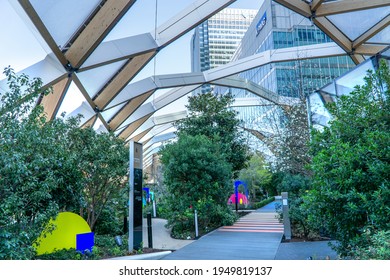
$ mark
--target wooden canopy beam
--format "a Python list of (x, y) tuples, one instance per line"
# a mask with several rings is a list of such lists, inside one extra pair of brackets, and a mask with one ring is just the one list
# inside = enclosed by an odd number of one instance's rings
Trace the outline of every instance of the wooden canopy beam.
[(298, 13), (306, 17), (310, 17), (312, 14), (309, 4), (301, 0), (276, 0), (274, 1)]
[(50, 33), (32, 5), (29, 0), (19, 0), (19, 2), (21, 6), (28, 16), (42, 37), (49, 47), (53, 52), (56, 57), (64, 67), (67, 65), (67, 60), (64, 55), (59, 48), (53, 37), (52, 37)]
[(323, 0), (314, 0), (311, 2), (311, 6), (310, 6), (312, 11), (316, 11), (320, 5), (325, 1)]
[(358, 37), (352, 44), (355, 49), (357, 48), (361, 45), (366, 42), (371, 38), (384, 29), (388, 26), (390, 25), (390, 15), (388, 15), (388, 16), (384, 18), (375, 25), (372, 27), (367, 31)]
[(154, 114), (152, 113), (151, 113), (139, 119), (128, 125), (125, 129), (120, 132), (118, 136), (122, 139), (126, 139), (125, 140), (138, 128), (147, 120)]
[(97, 45), (101, 43), (104, 38), (112, 29), (133, 4), (134, 4), (135, 0), (107, 0), (82, 31), (72, 43), (70, 47), (66, 52), (65, 55), (73, 68), (79, 68), (82, 64), (94, 50)]
[(357, 11), (382, 7), (390, 5), (388, 0), (369, 0), (371, 1), (363, 0), (344, 0), (342, 1), (326, 2), (319, 6), (315, 13), (316, 17), (320, 17), (338, 14)]
[(317, 17), (313, 19), (313, 22), (325, 33), (345, 51), (348, 53), (352, 53), (352, 43), (345, 34), (340, 31), (333, 23), (326, 18), (324, 17)]
[(113, 118), (108, 122), (111, 128), (111, 129), (115, 130), (132, 114), (153, 94), (154, 90), (145, 93), (130, 100)]
[[(138, 142), (148, 133), (154, 128), (152, 127), (148, 129), (133, 137), (130, 139), (136, 142)], [(143, 144), (145, 144), (144, 142)]]
[(49, 94), (44, 96), (40, 102), (44, 109), (44, 112), (47, 118), (47, 120), (51, 120), (55, 118), (67, 91), (71, 83), (72, 79), (68, 77), (66, 77), (58, 82), (52, 86), (52, 93)]
[(95, 115), (94, 115), (81, 126), (82, 128), (93, 127), (95, 124), (98, 117), (96, 113)]
[(104, 110), (109, 103), (129, 82), (142, 68), (153, 56), (155, 52), (153, 50), (152, 52), (146, 53), (135, 57), (129, 60), (129, 61), (103, 88), (94, 99), (94, 102), (100, 110)]

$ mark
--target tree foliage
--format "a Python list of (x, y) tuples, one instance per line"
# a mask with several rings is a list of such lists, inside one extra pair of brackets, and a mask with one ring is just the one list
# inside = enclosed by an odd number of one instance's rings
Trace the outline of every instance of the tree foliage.
[(324, 226), (339, 242), (338, 250), (342, 255), (351, 256), (357, 248), (366, 248), (368, 244), (364, 234), (368, 229), (373, 235), (380, 231), (388, 231), (390, 227), (390, 193), (389, 189), (390, 169), (389, 161), (390, 157), (389, 145), (390, 141), (390, 111), (389, 102), (390, 78), (388, 66), (382, 61), (377, 72), (369, 72), (365, 80), (365, 85), (356, 87), (350, 95), (341, 97), (337, 103), (331, 104), (328, 108), (333, 117), (330, 126), (321, 131), (313, 131), (311, 150), (313, 157), (311, 168), (314, 172), (313, 183), (313, 189), (306, 198), (311, 220), (317, 225)]
[(228, 107), (232, 104), (234, 100), (231, 94), (218, 95), (210, 93), (203, 94), (189, 97), (189, 103), (187, 107), (189, 114), (188, 118), (178, 121), (177, 125), (179, 134), (184, 133), (190, 135), (203, 135), (215, 142), (219, 143), (221, 150), (225, 155), (227, 161), (231, 164), (234, 175), (244, 167), (249, 157), (247, 145), (242, 132), (239, 128), (240, 121), (236, 118), (237, 112)]
[[(284, 76), (282, 80), (278, 85), (278, 91), (280, 95), (280, 104), (275, 104), (267, 106), (267, 111), (260, 116), (263, 120), (260, 127), (257, 121), (250, 125), (256, 127), (252, 133), (261, 141), (266, 145), (271, 163), (272, 171), (278, 173), (286, 173), (294, 175), (300, 174), (306, 176), (310, 176), (310, 172), (306, 167), (310, 162), (309, 146), (310, 136), (310, 130), (307, 115), (307, 107), (306, 98), (317, 86), (313, 84), (315, 81), (305, 76), (307, 70), (317, 66), (313, 61), (298, 59), (296, 61), (285, 64), (287, 67), (280, 69), (280, 74)], [(331, 77), (321, 77), (325, 80), (330, 80)], [(298, 58), (301, 55), (297, 54)]]
[[(81, 206), (80, 215), (85, 217), (92, 230), (94, 230), (96, 225), (103, 210), (108, 207), (115, 209), (123, 214), (123, 207), (125, 207), (124, 197), (128, 194), (127, 182), (128, 166), (128, 150), (125, 145), (124, 141), (118, 138), (112, 133), (97, 133), (93, 128), (75, 129), (70, 135), (72, 142), (69, 148), (73, 153), (77, 155), (79, 160), (78, 167), (84, 175), (81, 181), (83, 188), (83, 192), (84, 202)], [(118, 218), (111, 215), (112, 219)], [(115, 205), (120, 209), (116, 209)]]
[[(268, 192), (268, 186), (271, 181), (272, 177), (272, 173), (270, 171), (268, 166), (265, 161), (264, 157), (259, 153), (254, 153), (250, 159), (246, 168), (242, 169), (239, 174), (239, 178), (244, 181), (248, 184), (249, 191), (253, 200), (256, 200), (256, 195), (259, 194), (265, 197)], [(263, 198), (263, 197), (260, 197), (260, 201)]]
[(164, 181), (167, 186), (168, 193), (166, 197), (166, 202), (169, 207), (170, 213), (168, 220), (169, 224), (173, 226), (173, 234), (179, 234), (185, 232), (192, 232), (194, 228), (193, 223), (193, 211), (196, 209), (199, 215), (199, 227), (202, 232), (225, 223), (232, 219), (232, 213), (227, 206), (227, 199), (232, 189), (231, 184), (231, 166), (226, 160), (224, 155), (221, 151), (219, 144), (213, 142), (203, 135), (198, 135), (194, 136), (182, 134), (176, 143), (165, 146), (161, 152), (161, 161), (164, 166)]
[(177, 123), (178, 133), (178, 141), (165, 146), (160, 152), (164, 175), (164, 181), (168, 193), (165, 204), (168, 209), (168, 219), (173, 228), (173, 233), (181, 234), (194, 231), (193, 220), (194, 208), (198, 211), (200, 231), (206, 231), (224, 224), (231, 224), (236, 217), (227, 205), (227, 200), (233, 189), (232, 181), (234, 172), (242, 168), (247, 158), (247, 147), (244, 143), (243, 138), (238, 129), (238, 121), (236, 117), (236, 113), (227, 107), (234, 101), (231, 96), (216, 95), (209, 93), (190, 97), (188, 107), (189, 117)]
[[(40, 79), (30, 79), (25, 75), (16, 76), (10, 68), (5, 71), (8, 81), (9, 90), (1, 95), (0, 124), (0, 259), (29, 259), (34, 253), (33, 242), (37, 238), (48, 221), (57, 215), (59, 210), (72, 208), (80, 203), (81, 197), (81, 188), (80, 179), (82, 175), (77, 166), (77, 156), (68, 153), (67, 146), (69, 142), (66, 134), (76, 126), (75, 120), (65, 122), (58, 120), (47, 122), (41, 106), (35, 106), (34, 102), (42, 92), (42, 83)], [(45, 90), (43, 94), (49, 94), (49, 90)]]
[(307, 118), (307, 110), (305, 100), (300, 100), (297, 104), (284, 108), (282, 121), (281, 123), (282, 127), (281, 132), (271, 139), (274, 146), (274, 150), (276, 153), (276, 170), (295, 175), (300, 174), (306, 176), (310, 176), (307, 166), (310, 162), (309, 145), (310, 136)]
[(271, 166), (273, 172), (279, 173), (281, 172), (295, 175), (300, 174), (306, 176), (310, 176), (310, 172), (307, 167), (311, 160), (309, 152), (310, 130), (308, 124), (306, 102), (304, 98), (296, 98), (288, 105), (275, 105), (264, 117), (267, 122), (267, 130), (270, 131), (266, 133), (256, 130), (255, 136), (265, 143), (272, 155), (270, 158), (272, 163)]
[(51, 94), (49, 89), (42, 89), (42, 82), (39, 78), (31, 79), (25, 75), (16, 75), (10, 67), (5, 72), (8, 82), (8, 91), (1, 94), (0, 113), (0, 259), (30, 259), (35, 255), (34, 243), (46, 227), (49, 220), (55, 218), (59, 211), (79, 212), (80, 208), (85, 208), (90, 226), (94, 228), (101, 212), (108, 207), (116, 210), (121, 198), (121, 190), (125, 190), (128, 156), (124, 142), (107, 133), (99, 134), (89, 128), (85, 129), (79, 128), (79, 118), (47, 120), (42, 106), (36, 106), (36, 100), (46, 94)]
[[(289, 208), (289, 215), (291, 223), (291, 228), (293, 237), (302, 238), (306, 240), (311, 240), (319, 237), (319, 229), (312, 226), (308, 219), (309, 211), (305, 206), (305, 196), (311, 188), (311, 178), (300, 174), (280, 173), (276, 175), (278, 177), (275, 181), (279, 195), (283, 192), (288, 192)], [(284, 213), (280, 213), (281, 218)]]

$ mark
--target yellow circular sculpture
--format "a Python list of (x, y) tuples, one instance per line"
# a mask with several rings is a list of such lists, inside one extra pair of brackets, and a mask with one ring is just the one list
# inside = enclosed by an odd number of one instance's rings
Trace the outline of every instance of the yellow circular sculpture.
[(69, 212), (60, 212), (56, 219), (49, 222), (49, 226), (55, 226), (55, 229), (50, 233), (45, 235), (44, 231), (37, 240), (38, 245), (36, 247), (37, 255), (48, 254), (54, 252), (58, 250), (76, 248), (76, 235), (78, 234), (91, 232), (90, 228), (86, 221), (80, 216), (76, 214)]

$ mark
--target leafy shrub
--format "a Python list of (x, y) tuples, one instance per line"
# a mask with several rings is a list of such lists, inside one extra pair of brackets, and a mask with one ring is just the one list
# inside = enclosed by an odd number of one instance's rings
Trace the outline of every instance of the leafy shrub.
[(122, 217), (117, 213), (116, 209), (109, 206), (107, 208), (103, 209), (96, 223), (95, 229), (94, 232), (99, 235), (118, 235), (123, 233), (123, 216), (128, 213), (124, 213), (123, 212)]
[(36, 256), (35, 255), (34, 259), (45, 260), (79, 260), (84, 259), (88, 256), (82, 254), (81, 252), (77, 252), (76, 250), (72, 249), (63, 249), (52, 253)]
[(369, 71), (363, 86), (358, 86), (348, 95), (343, 96), (328, 106), (329, 111), (333, 117), (329, 124), (323, 131), (313, 131), (311, 146), (313, 157), (311, 168), (314, 173), (312, 189), (307, 196), (310, 202), (307, 206), (310, 214), (310, 220), (316, 223), (320, 221), (326, 229), (338, 242), (337, 250), (341, 257), (353, 257), (357, 248), (360, 253), (364, 255), (365, 250), (371, 246), (376, 246), (374, 241), (382, 235), (375, 236), (363, 233), (371, 226), (374, 232), (385, 232), (389, 231), (390, 210), (389, 206), (390, 202), (390, 155), (389, 151), (390, 135), (390, 72), (386, 61), (381, 61), (379, 69), (375, 72)]
[(77, 167), (78, 159), (76, 155), (69, 152), (69, 140), (67, 136), (69, 132), (78, 129), (77, 120), (72, 118), (66, 121), (58, 119), (50, 121), (46, 120), (42, 106), (36, 106), (37, 98), (42, 94), (50, 94), (50, 89), (42, 90), (43, 83), (39, 78), (30, 79), (26, 74), (16, 75), (11, 68), (6, 68), (4, 73), (7, 77), (8, 87), (8, 92), (0, 92), (0, 259), (30, 259), (36, 254), (33, 245), (50, 219), (55, 218), (58, 213), (59, 209), (71, 209), (80, 205), (81, 187), (80, 181), (82, 174)]
[[(309, 216), (310, 210), (307, 208), (305, 203), (307, 199), (306, 196), (307, 192), (311, 189), (311, 182), (310, 178), (299, 174), (295, 175), (286, 173), (281, 176), (279, 183), (277, 187), (279, 193), (284, 192), (288, 192), (289, 208), (289, 214), (291, 225), (292, 235), (295, 237), (307, 239), (316, 239), (320, 237), (318, 225), (314, 226), (314, 224), (309, 222)], [(281, 220), (283, 216), (282, 208), (279, 210), (280, 218)]]
[(110, 235), (95, 235), (95, 244), (93, 248), (92, 252), (79, 252), (74, 249), (67, 249), (59, 250), (50, 254), (48, 254), (37, 256), (33, 259), (48, 260), (79, 260), (88, 259), (95, 260), (128, 255), (128, 241), (127, 236), (121, 236), (122, 240), (122, 245), (118, 246), (115, 241), (115, 237)]
[(161, 151), (161, 160), (165, 167), (164, 175), (164, 179), (167, 186), (167, 192), (165, 199), (166, 212), (168, 220), (168, 225), (173, 227), (172, 230), (174, 237), (181, 232), (192, 232), (194, 229), (194, 210), (198, 210), (198, 221), (199, 229), (207, 231), (208, 229), (218, 227), (231, 220), (232, 212), (228, 207), (226, 203), (228, 196), (232, 189), (230, 177), (231, 177), (231, 167), (226, 161), (225, 155), (221, 154), (219, 145), (202, 135), (192, 136), (182, 134), (178, 141), (172, 144), (165, 146)]
[(239, 126), (239, 121), (236, 117), (237, 113), (230, 109), (229, 105), (234, 101), (232, 95), (216, 95), (209, 93), (190, 97), (188, 107), (189, 117), (176, 122), (178, 141), (165, 145), (160, 151), (160, 159), (163, 167), (164, 177), (164, 184), (167, 190), (164, 194), (165, 205), (164, 214), (168, 220), (168, 225), (172, 227), (172, 232), (174, 236), (186, 235), (194, 230), (194, 210), (198, 210), (198, 219), (199, 231), (208, 231), (213, 228), (232, 223), (236, 216), (226, 203), (233, 188), (232, 181), (236, 173), (244, 167), (248, 157), (248, 147)]
[(232, 225), (236, 221), (238, 217), (235, 212), (233, 212), (231, 208), (226, 205), (220, 205), (215, 203), (209, 198), (204, 200), (200, 200), (190, 208), (189, 207), (183, 211), (177, 211), (171, 214), (173, 222), (168, 221), (168, 227), (172, 225), (172, 229), (171, 233), (172, 237), (182, 239), (195, 238), (195, 221), (194, 223), (195, 216), (194, 209), (197, 209), (198, 221), (198, 226), (199, 234), (201, 235), (211, 231), (223, 225)]
[(352, 256), (354, 259), (367, 260), (390, 260), (390, 230), (384, 231), (379, 231), (375, 232), (368, 228), (363, 233), (362, 237), (365, 241), (363, 246), (357, 246), (352, 252)]
[(153, 216), (153, 204), (151, 203), (149, 203), (143, 206), (143, 217), (146, 218), (148, 213), (151, 213)]

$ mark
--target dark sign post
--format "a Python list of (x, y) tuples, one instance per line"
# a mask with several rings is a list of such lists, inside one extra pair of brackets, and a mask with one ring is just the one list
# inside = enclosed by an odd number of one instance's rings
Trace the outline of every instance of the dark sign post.
[(129, 252), (140, 249), (142, 245), (142, 222), (143, 218), (142, 213), (142, 158), (142, 144), (130, 140), (129, 145), (129, 153), (130, 157), (129, 166), (130, 164), (129, 173), (129, 184), (130, 188), (129, 193), (129, 231), (128, 248)]
[(236, 185), (235, 188), (235, 211), (238, 212), (238, 185)]

